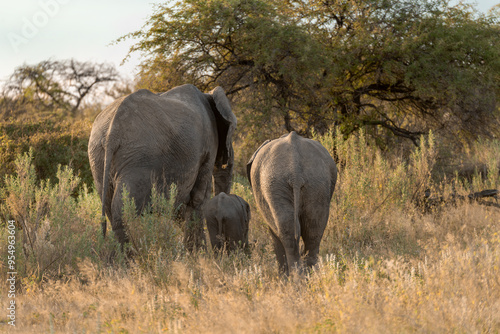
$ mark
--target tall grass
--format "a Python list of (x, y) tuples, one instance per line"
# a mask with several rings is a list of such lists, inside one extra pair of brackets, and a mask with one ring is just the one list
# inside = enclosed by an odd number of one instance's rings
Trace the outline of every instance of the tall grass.
[[(80, 180), (69, 167), (58, 167), (57, 176), (58, 182), (53, 184), (48, 180), (43, 180), (37, 187), (35, 171), (32, 162), (32, 150), (20, 156), (15, 160), (16, 175), (6, 177), (4, 191), (7, 197), (1, 208), (4, 217), (15, 220), (17, 227), (17, 271), (26, 281), (39, 282), (45, 279), (64, 276), (76, 272), (79, 259), (88, 258), (100, 265), (104, 264), (110, 253), (116, 246), (112, 241), (105, 243), (100, 234), (98, 227), (100, 201), (98, 195), (84, 187), (76, 200), (72, 195)], [(1, 242), (7, 241), (3, 234)], [(2, 256), (6, 250), (2, 246)]]
[[(234, 333), (287, 332), (323, 333), (340, 332), (400, 333), (406, 332), (500, 332), (500, 213), (497, 208), (464, 201), (446, 202), (428, 211), (421, 204), (426, 189), (445, 199), (498, 185), (498, 169), (492, 162), (486, 175), (477, 175), (471, 179), (442, 177), (437, 165), (439, 148), (432, 135), (421, 138), (419, 148), (405, 158), (385, 155), (361, 133), (346, 139), (336, 132), (316, 138), (335, 156), (339, 169), (339, 178), (331, 205), (330, 219), (321, 246), (319, 264), (306, 277), (280, 278), (265, 223), (256, 208), (248, 181), (244, 177), (234, 176), (232, 191), (245, 199), (253, 207), (249, 238), (253, 243), (251, 255), (241, 253), (216, 255), (209, 250), (190, 255), (183, 249), (180, 224), (176, 222), (172, 200), (175, 190), (167, 198), (153, 190), (152, 204), (142, 215), (136, 216), (134, 202), (125, 195), (124, 215), (134, 256), (126, 265), (104, 259), (115, 250), (112, 238), (102, 239), (99, 234), (99, 199), (93, 191), (83, 191), (76, 200), (67, 194), (76, 180), (69, 170), (61, 168), (61, 186), (44, 183), (38, 187), (31, 183), (29, 157), (20, 158), (18, 173), (8, 179), (9, 201), (5, 207), (17, 221), (36, 227), (37, 238), (42, 234), (44, 220), (50, 225), (46, 248), (66, 249), (57, 266), (49, 266), (42, 276), (47, 279), (21, 283), (22, 292), (18, 297), (18, 332), (112, 332), (135, 333), (190, 332)], [(39, 254), (47, 251), (34, 250), (36, 257), (21, 259), (27, 263), (23, 275), (40, 274), (35, 268), (44, 266)], [(495, 152), (498, 143), (484, 143), (484, 151)], [(5, 229), (1, 230), (0, 243), (5, 243)], [(0, 284), (0, 294), (5, 295), (6, 287)], [(2, 274), (6, 264), (2, 254)]]
[(145, 214), (137, 215), (136, 207), (133, 199), (125, 188), (123, 193), (124, 213), (123, 218), (130, 241), (128, 246), (134, 259), (140, 267), (154, 278), (157, 283), (169, 283), (169, 272), (164, 268), (168, 268), (174, 260), (182, 256), (185, 252), (182, 242), (182, 235), (179, 223), (176, 223), (176, 214), (174, 204), (177, 191), (175, 185), (172, 185), (170, 189), (168, 199), (163, 194), (158, 192), (156, 187), (152, 187), (151, 203), (144, 209)]
[(417, 239), (423, 231), (413, 224), (415, 208), (424, 197), (425, 189), (437, 187), (432, 178), (432, 173), (436, 158), (436, 151), (433, 134), (421, 138), (419, 147), (405, 160), (401, 157), (385, 157), (382, 151), (361, 132), (345, 140), (341, 132), (333, 133), (317, 138), (336, 158), (339, 171), (337, 184), (332, 202), (329, 226), (324, 239), (325, 251), (339, 255), (348, 252), (352, 255), (357, 253), (382, 255), (414, 253), (418, 251)]

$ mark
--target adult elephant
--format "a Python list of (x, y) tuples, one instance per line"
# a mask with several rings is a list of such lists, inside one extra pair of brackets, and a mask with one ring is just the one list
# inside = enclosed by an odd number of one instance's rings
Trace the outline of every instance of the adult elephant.
[(176, 205), (184, 204), (186, 224), (184, 240), (189, 251), (205, 242), (201, 207), (210, 196), (212, 189), (212, 178), (215, 193), (230, 192), (233, 163), (232, 137), (237, 122), (223, 89), (218, 87), (206, 95), (192, 85), (183, 85), (161, 94), (155, 94), (147, 90), (143, 89), (115, 101), (98, 115), (92, 127), (88, 149), (90, 164), (97, 190), (102, 200), (103, 234), (106, 234), (106, 215), (119, 242), (123, 244), (128, 241), (122, 219), (122, 193), (125, 186), (135, 202), (139, 214), (150, 200), (151, 190), (153, 185), (168, 196), (168, 187), (174, 183), (177, 187)]
[(319, 142), (301, 137), (294, 131), (280, 138), (264, 142), (254, 154), (247, 165), (247, 174), (251, 185), (258, 209), (262, 212), (268, 226), (281, 272), (287, 274), (295, 267), (300, 268), (299, 238), (302, 237), (304, 244), (303, 254), (306, 258), (306, 265), (310, 267), (316, 263), (321, 240), (328, 220), (330, 204), (337, 178), (337, 166), (328, 152)]

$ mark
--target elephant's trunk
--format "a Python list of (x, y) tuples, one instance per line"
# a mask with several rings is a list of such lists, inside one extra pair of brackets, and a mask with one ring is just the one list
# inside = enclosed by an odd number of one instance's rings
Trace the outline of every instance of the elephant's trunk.
[(106, 216), (103, 216), (102, 219), (101, 223), (101, 227), (103, 238), (107, 237), (106, 236), (107, 226)]
[(229, 157), (227, 165), (222, 165), (222, 159), (216, 161), (213, 172), (213, 187), (214, 195), (218, 195), (219, 193), (224, 192), (227, 194), (231, 193), (232, 180), (232, 176), (234, 160), (234, 156), (233, 151), (231, 146), (231, 151)]

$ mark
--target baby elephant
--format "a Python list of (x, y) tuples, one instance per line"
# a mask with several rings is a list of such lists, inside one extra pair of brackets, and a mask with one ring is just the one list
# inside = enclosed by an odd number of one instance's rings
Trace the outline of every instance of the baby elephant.
[(245, 200), (238, 196), (233, 194), (228, 194), (221, 192), (206, 203), (203, 211), (206, 221), (210, 239), (212, 246), (215, 250), (220, 250), (225, 247), (228, 251), (233, 251), (240, 247), (244, 247), (248, 246), (248, 234), (250, 215), (250, 206)]

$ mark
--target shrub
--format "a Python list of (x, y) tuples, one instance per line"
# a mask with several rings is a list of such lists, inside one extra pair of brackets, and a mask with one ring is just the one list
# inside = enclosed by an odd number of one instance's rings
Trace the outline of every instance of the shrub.
[(57, 183), (58, 164), (70, 166), (78, 175), (79, 183), (72, 195), (76, 197), (76, 190), (81, 188), (84, 182), (90, 188), (93, 184), (93, 180), (88, 159), (87, 150), (91, 127), (91, 121), (83, 120), (73, 123), (60, 121), (56, 119), (45, 118), (36, 121), (10, 120), (0, 123), (0, 188), (3, 184), (4, 176), (13, 173), (15, 169), (15, 160), (18, 155), (27, 152), (31, 146), (33, 150), (32, 159), (37, 183), (48, 178), (52, 184)]
[[(432, 177), (432, 173), (436, 158), (434, 139), (432, 133), (426, 138), (422, 136), (419, 147), (406, 160), (399, 156), (386, 157), (376, 144), (368, 139), (362, 130), (346, 139), (340, 132), (331, 132), (323, 136), (315, 136), (336, 159), (339, 172), (336, 188), (333, 196), (329, 223), (325, 232), (324, 244), (328, 245), (326, 251), (339, 255), (348, 250), (352, 255), (357, 252), (363, 254), (368, 248), (381, 247), (380, 252), (413, 253), (418, 247), (413, 238), (418, 231), (411, 225), (411, 220), (406, 213), (413, 210), (419, 199), (423, 199), (425, 189), (435, 187)], [(401, 217), (397, 220), (392, 222), (391, 217)]]
[(184, 254), (184, 247), (182, 241), (182, 235), (180, 227), (175, 221), (176, 215), (176, 209), (174, 204), (177, 191), (174, 183), (170, 188), (168, 199), (163, 193), (157, 191), (155, 186), (152, 187), (151, 201), (141, 214), (137, 215), (136, 204), (125, 187), (122, 195), (123, 201), (123, 221), (131, 244), (126, 245), (130, 249), (134, 259), (144, 271), (152, 275), (157, 283), (164, 283), (169, 281), (169, 271), (165, 269), (168, 268), (174, 260)]
[(33, 164), (33, 149), (27, 153), (18, 156), (14, 162), (15, 174), (6, 177), (4, 190), (5, 202), (1, 208), (2, 214), (9, 219), (15, 220), (18, 229), (17, 270), (20, 276), (34, 279), (38, 281), (45, 277), (53, 277), (70, 273), (77, 269), (78, 259), (91, 258), (97, 264), (104, 264), (117, 246), (114, 238), (110, 238), (105, 242), (102, 237), (99, 226), (99, 215), (100, 201), (98, 196), (95, 192), (91, 192), (84, 186), (77, 198), (71, 196), (81, 180), (73, 174), (71, 168), (58, 166), (56, 174), (57, 183), (53, 184), (50, 180), (42, 180), (38, 186), (36, 180), (35, 168)]

